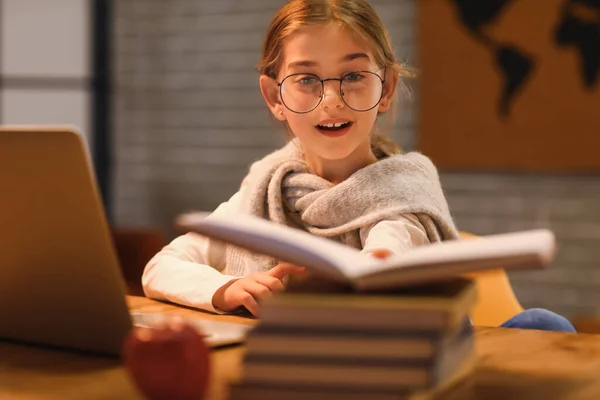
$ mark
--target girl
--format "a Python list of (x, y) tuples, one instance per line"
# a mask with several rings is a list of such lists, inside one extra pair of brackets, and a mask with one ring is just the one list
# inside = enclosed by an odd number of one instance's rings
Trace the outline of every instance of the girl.
[[(291, 139), (289, 144), (252, 165), (238, 192), (214, 211), (215, 215), (243, 212), (288, 225), (346, 244), (379, 258), (408, 251), (413, 247), (443, 240), (453, 240), (459, 237), (448, 209), (435, 167), (426, 157), (417, 153), (402, 154), (397, 146), (376, 132), (379, 116), (394, 110), (397, 88), (409, 73), (395, 57), (388, 33), (379, 17), (365, 0), (291, 0), (277, 12), (268, 30), (259, 67), (261, 92), (270, 111), (283, 124)], [(260, 299), (284, 289), (282, 281), (287, 275), (301, 273), (302, 268), (221, 244), (190, 232), (177, 238), (149, 261), (141, 280), (147, 297), (169, 301), (217, 313), (228, 313), (243, 307), (258, 316)]]

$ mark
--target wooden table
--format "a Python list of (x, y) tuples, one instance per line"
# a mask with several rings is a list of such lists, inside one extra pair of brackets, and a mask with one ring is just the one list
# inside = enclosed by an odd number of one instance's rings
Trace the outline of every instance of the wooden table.
[[(600, 335), (571, 334), (492, 328), (477, 328), (476, 333), (478, 362), (467, 389), (443, 394), (442, 399), (506, 399), (515, 400), (526, 399), (563, 400), (600, 399)], [(133, 386), (119, 361), (67, 352), (39, 348), (0, 341), (0, 400), (143, 399)], [(243, 346), (238, 346), (212, 351), (211, 389), (207, 399), (227, 399), (227, 382), (240, 375)], [(224, 320), (254, 322), (240, 317), (212, 315), (157, 302), (140, 297), (128, 297), (130, 309), (137, 311), (167, 313)]]

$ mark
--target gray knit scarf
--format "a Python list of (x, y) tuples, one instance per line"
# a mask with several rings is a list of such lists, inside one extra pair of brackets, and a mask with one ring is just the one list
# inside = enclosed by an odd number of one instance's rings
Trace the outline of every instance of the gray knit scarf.
[[(414, 214), (424, 227), (430, 242), (455, 239), (459, 236), (452, 219), (439, 180), (436, 168), (428, 158), (416, 152), (388, 156), (379, 149), (373, 149), (380, 161), (361, 169), (342, 182), (336, 185), (310, 172), (302, 154), (300, 142), (293, 140), (285, 146), (251, 165), (249, 173), (242, 182), (241, 193), (241, 212), (257, 216), (278, 223), (305, 230), (315, 235), (335, 240), (361, 250), (360, 228), (388, 218), (405, 214)], [(227, 275), (244, 276), (256, 272), (267, 271), (279, 262), (271, 257), (253, 253), (229, 244), (226, 251)]]

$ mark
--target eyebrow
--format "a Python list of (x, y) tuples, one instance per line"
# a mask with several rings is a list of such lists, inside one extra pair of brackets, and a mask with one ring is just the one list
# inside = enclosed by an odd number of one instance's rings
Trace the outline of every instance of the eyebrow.
[(370, 60), (370, 57), (365, 53), (353, 53), (346, 56), (342, 59), (342, 62), (348, 62), (357, 59), (366, 58), (364, 59)]
[[(305, 60), (300, 61), (296, 61), (288, 64), (288, 68), (291, 69), (295, 67), (314, 67), (319, 65), (319, 63), (315, 61)], [(370, 57), (365, 53), (352, 53), (345, 56), (341, 59), (341, 62), (349, 62), (358, 59), (365, 59), (370, 60)]]

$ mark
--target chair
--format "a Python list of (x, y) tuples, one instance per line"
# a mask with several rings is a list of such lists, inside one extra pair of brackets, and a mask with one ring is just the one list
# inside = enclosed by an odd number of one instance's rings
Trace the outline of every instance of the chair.
[[(484, 326), (497, 327), (512, 317), (524, 310), (522, 306), (517, 299), (507, 275), (504, 270), (494, 270), (467, 274), (464, 276), (476, 280), (476, 288), (478, 300), (470, 315), (474, 326)], [(465, 239), (472, 239), (477, 240), (475, 235), (461, 232), (461, 236)]]
[(122, 228), (112, 228), (111, 232), (117, 255), (121, 268), (122, 273), (127, 287), (127, 294), (142, 296), (144, 295), (141, 283), (141, 279), (146, 263), (167, 244), (166, 239), (160, 231), (152, 229)]

